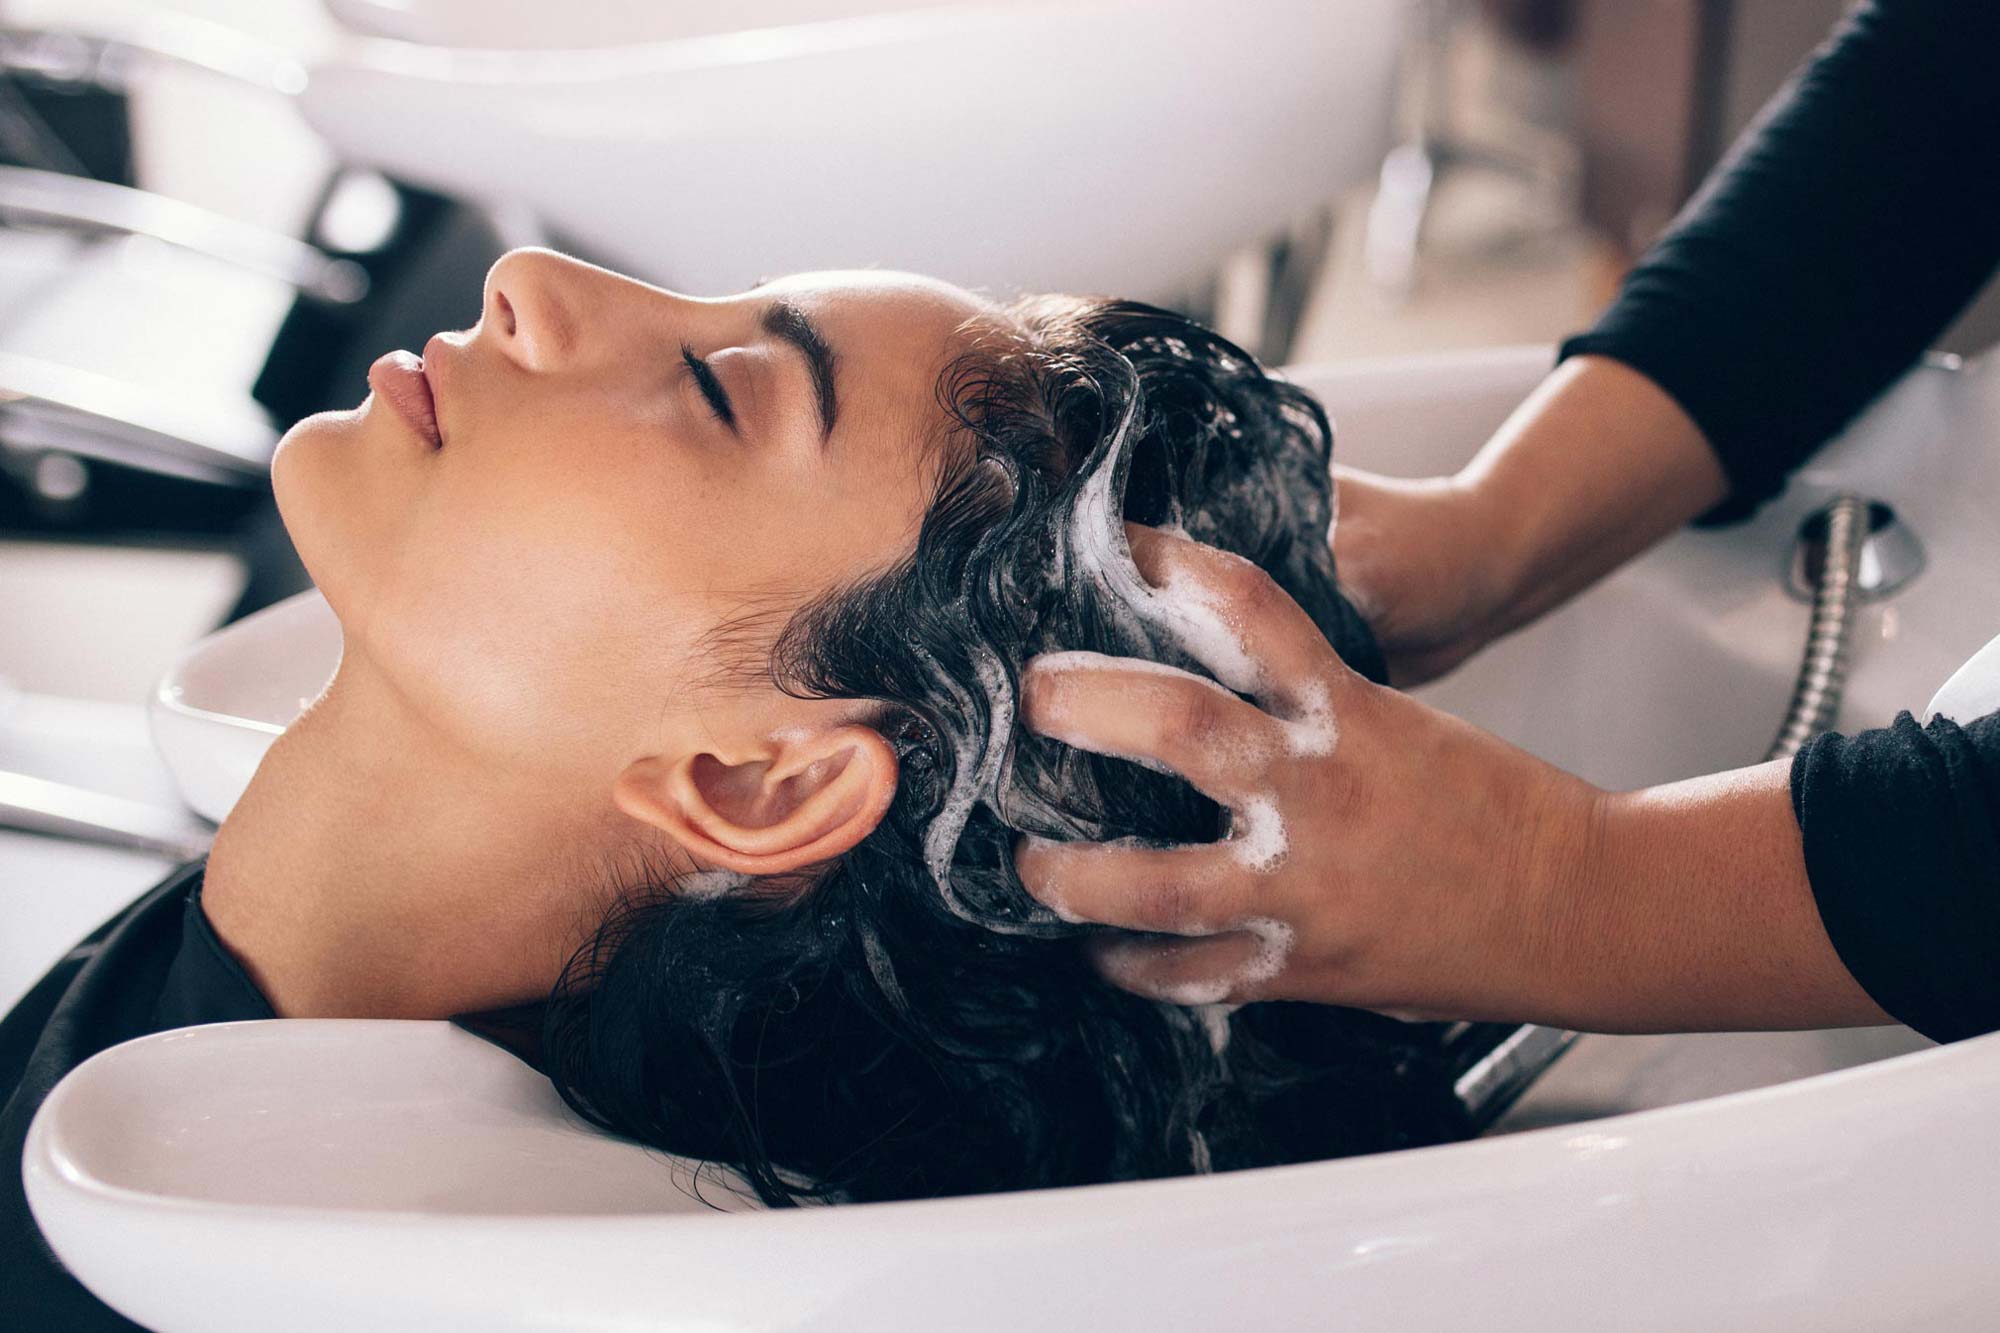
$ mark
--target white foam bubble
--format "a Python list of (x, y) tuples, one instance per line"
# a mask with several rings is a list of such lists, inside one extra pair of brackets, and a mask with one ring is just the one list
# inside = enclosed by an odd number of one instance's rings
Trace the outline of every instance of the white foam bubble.
[[(950, 874), (957, 846), (976, 803), (983, 801), (997, 806), (998, 782), (1010, 748), (1014, 721), (1014, 700), (1004, 665), (986, 644), (971, 643), (975, 677), (986, 696), (989, 719), (982, 746), (975, 747), (968, 735), (956, 741), (954, 780), (924, 836), (926, 866), (950, 911), (971, 923), (992, 925), (963, 905), (952, 886)], [(971, 715), (973, 699), (920, 645), (916, 651), (931, 669), (935, 679), (952, 694), (962, 715)]]
[(1288, 752), (1297, 757), (1323, 757), (1333, 754), (1339, 733), (1326, 683), (1314, 681), (1304, 690), (1298, 717), (1284, 723)]
[(1172, 640), (1238, 693), (1256, 693), (1263, 675), (1204, 586), (1181, 574), (1170, 577), (1162, 588), (1154, 588), (1138, 574), (1123, 527), (1122, 509), (1113, 492), (1125, 469), (1118, 465), (1129, 444), (1130, 412), (1114, 434), (1113, 457), (1099, 467), (1079, 493), (1073, 523), (1078, 552), (1113, 599)]
[(1241, 970), (1237, 980), (1244, 985), (1261, 984), (1277, 976), (1288, 962), (1296, 940), (1295, 932), (1291, 926), (1271, 917), (1246, 918), (1239, 926), (1259, 938), (1259, 948)]
[(1267, 679), (1262, 665), (1248, 651), (1242, 638), (1230, 624), (1227, 611), (1208, 587), (1186, 573), (1176, 569), (1158, 590), (1149, 589), (1139, 605), (1140, 612), (1172, 636), (1184, 652), (1207, 667), (1221, 683), (1240, 694), (1262, 695)]
[[(1330, 551), (1332, 549), (1339, 521), (1341, 494), (1337, 481), (1330, 485), (1329, 504), (1329, 519), (1326, 531), (1326, 540)], [(1329, 415), (1329, 430), (1336, 440), (1339, 434), (1337, 422)]]
[(707, 901), (745, 887), (750, 881), (750, 877), (742, 873), (723, 869), (710, 869), (691, 873), (674, 881), (677, 896), (694, 901)]
[(1234, 1013), (1240, 1006), (1222, 1003), (1199, 1006), (1194, 1012), (1197, 1019), (1203, 1027), (1213, 1053), (1219, 1060), (1223, 1058), (1229, 1046), (1232, 1034), (1231, 1019)]
[(1274, 797), (1261, 793), (1243, 800), (1231, 810), (1231, 830), (1227, 841), (1236, 860), (1247, 868), (1260, 873), (1267, 873), (1282, 863), (1288, 852), (1288, 838), (1284, 822)]

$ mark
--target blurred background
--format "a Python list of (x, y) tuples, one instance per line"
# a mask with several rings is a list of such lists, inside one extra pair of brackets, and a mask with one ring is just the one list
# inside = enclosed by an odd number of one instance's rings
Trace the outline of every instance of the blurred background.
[[(738, 290), (767, 273), (844, 264), (919, 269), (987, 290), (1106, 289), (1192, 309), (1275, 364), (1391, 357), (1478, 346), (1551, 343), (1585, 325), (1756, 109), (1841, 16), (1840, 0), (1095, 0), (960, 5), (934, 0), (753, 0), (721, 6), (576, 0), (0, 0), (0, 770), (10, 765), (9, 700), (82, 699), (138, 707), (183, 646), (218, 625), (306, 586), (270, 505), (263, 469), (278, 435), (304, 413), (358, 403), (369, 360), (475, 318), (481, 274), (510, 245), (542, 242), (698, 295)], [(1988, 295), (1944, 341), (1966, 352), (2000, 335), (2000, 304)]]

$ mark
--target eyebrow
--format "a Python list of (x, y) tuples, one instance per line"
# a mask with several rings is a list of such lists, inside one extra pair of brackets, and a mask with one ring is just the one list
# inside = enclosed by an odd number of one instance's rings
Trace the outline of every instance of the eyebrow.
[(813, 382), (823, 442), (829, 438), (837, 420), (838, 406), (835, 379), (837, 358), (817, 326), (797, 303), (787, 298), (776, 298), (765, 307), (761, 321), (763, 329), (771, 335), (794, 346), (803, 354)]

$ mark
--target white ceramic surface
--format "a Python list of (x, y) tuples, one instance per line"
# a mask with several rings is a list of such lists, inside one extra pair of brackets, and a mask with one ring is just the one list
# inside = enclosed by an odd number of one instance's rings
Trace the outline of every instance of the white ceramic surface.
[(1924, 716), (1940, 715), (1963, 724), (2000, 710), (2000, 636), (1998, 636), (1949, 679), (1926, 708)]
[[(65, 1261), (112, 1304), (161, 1329), (299, 1328), (851, 1328), (1165, 1327), (1939, 1329), (1987, 1327), (2000, 1291), (1990, 1240), (2000, 1222), (2000, 1036), (1747, 1093), (1441, 1149), (1219, 1177), (966, 1200), (722, 1218), (689, 1211), (665, 1163), (620, 1145), (588, 1141), (512, 1058), (439, 1024), (244, 1024), (166, 1035), (115, 1049), (70, 1075), (39, 1116), (24, 1167), (35, 1213)], [(1929, 549), (1928, 571), (1863, 617), (1844, 723), (1867, 726), (1920, 703), (2000, 627), (1991, 571), (2000, 561), (2000, 374), (1928, 367), (1915, 372), (1750, 525), (1677, 537), (1544, 624), (1499, 646), (1429, 694), (1604, 782), (1643, 782), (1756, 759), (1782, 709), (1807, 618), (1779, 581), (1799, 520), (1835, 491), (1852, 488), (1893, 505)], [(1528, 350), (1299, 373), (1342, 421), (1344, 460), (1415, 475), (1455, 466), (1547, 366), (1547, 353)], [(237, 672), (268, 652), (288, 694), (326, 676), (337, 647), (248, 629), (229, 650)], [(192, 722), (161, 744), (206, 744)]]
[(271, 605), (204, 639), (161, 680), (148, 703), (155, 746), (166, 761), (190, 807), (219, 824), (241, 794), (270, 744), (326, 686), (338, 664), (342, 643), (339, 622), (316, 590)]
[[(469, 51), (371, 39), (348, 44), (314, 68), (300, 109), (344, 158), (447, 193), (518, 203), (592, 257), (696, 295), (738, 292), (762, 275), (849, 266), (910, 269), (1001, 293), (1025, 290), (1100, 291), (1155, 298), (1193, 290), (1234, 247), (1273, 233), (1346, 187), (1373, 178), (1387, 146), (1405, 0), (1244, 0), (1046, 0), (1042, 3), (910, 5), (830, 5), (833, 20), (566, 51)], [(342, 5), (422, 38), (473, 36), (447, 18), (469, 5)], [(806, 12), (798, 3), (721, 9), (747, 25)]]
[[(542, 0), (323, 0), (323, 6), (338, 23), (355, 33), (439, 47), (527, 50), (559, 50), (653, 42), (959, 4), (961, 0), (735, 0), (727, 5), (662, 4), (657, 0), (571, 0), (557, 7)], [(1003, 3), (1032, 4), (1038, 0), (999, 0)]]
[[(1989, 1327), (2000, 1284), (1990, 1249), (2000, 1218), (2000, 1035), (1711, 1102), (1461, 1145), (1235, 1175), (957, 1200), (722, 1216), (694, 1209), (645, 1154), (580, 1135), (506, 1055), (444, 1025), (312, 1023), (237, 1024), (149, 1037), (88, 1062), (63, 1081), (34, 1125), (24, 1166), (30, 1201), (55, 1249), (109, 1304), (166, 1333), (178, 1330), (719, 1329), (1019, 1330), (1023, 1328), (1180, 1329), (1969, 1329)], [(379, 1059), (362, 1062), (344, 1029), (355, 1027)]]

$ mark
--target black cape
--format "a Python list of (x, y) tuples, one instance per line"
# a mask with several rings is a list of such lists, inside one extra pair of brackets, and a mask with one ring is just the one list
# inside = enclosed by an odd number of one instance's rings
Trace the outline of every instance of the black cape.
[(0, 1190), (0, 1327), (40, 1330), (130, 1329), (138, 1327), (98, 1301), (60, 1265), (33, 1223), (24, 1195), (20, 1164), (29, 1125), (44, 1099), (66, 1073), (101, 1050), (142, 1035), (192, 1025), (276, 1017), (270, 1004), (213, 933), (199, 905), (204, 863), (184, 866), (101, 927), (58, 962), (0, 1023)]

